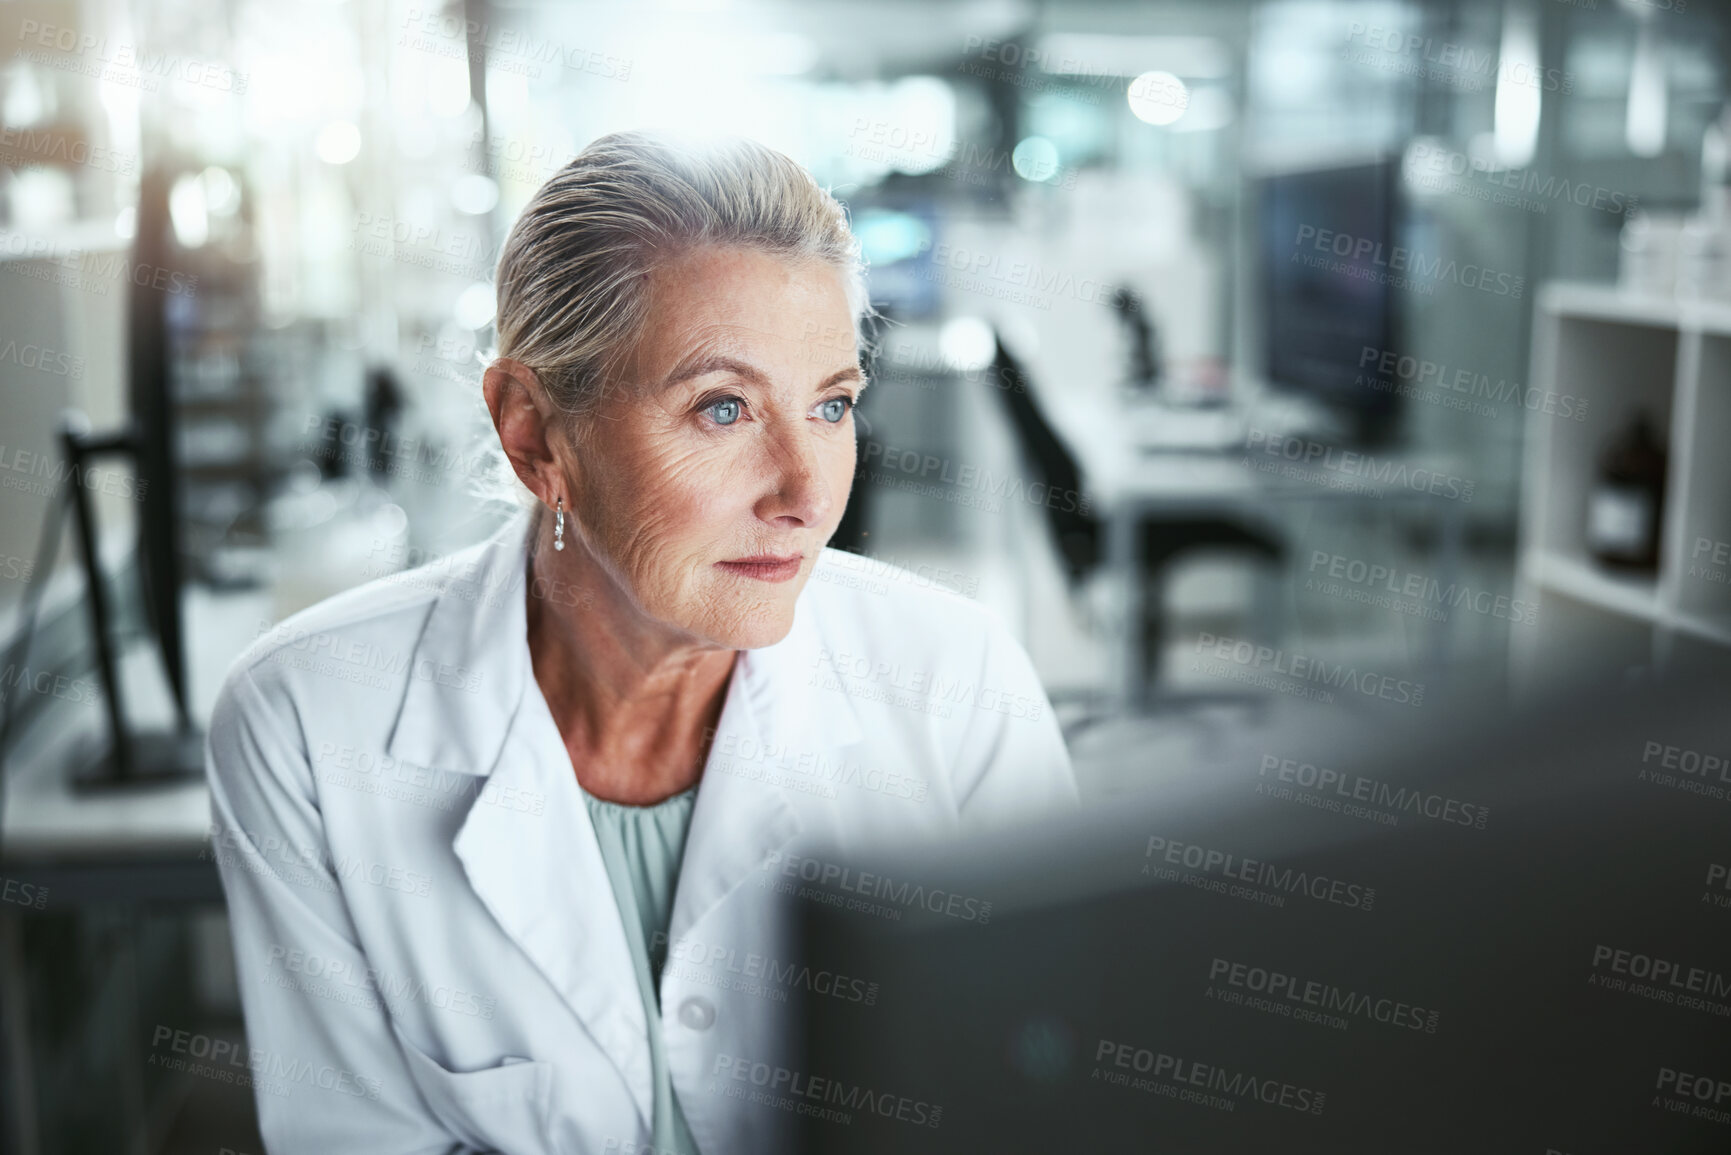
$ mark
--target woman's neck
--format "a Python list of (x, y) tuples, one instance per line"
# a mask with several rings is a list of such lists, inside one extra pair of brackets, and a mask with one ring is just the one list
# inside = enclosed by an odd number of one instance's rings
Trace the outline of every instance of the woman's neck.
[(643, 616), (580, 544), (575, 551), (532, 550), (527, 610), (528, 636), (534, 674), (558, 727), (581, 787), (600, 799), (632, 805), (649, 805), (687, 789), (699, 779), (738, 652), (675, 635)]

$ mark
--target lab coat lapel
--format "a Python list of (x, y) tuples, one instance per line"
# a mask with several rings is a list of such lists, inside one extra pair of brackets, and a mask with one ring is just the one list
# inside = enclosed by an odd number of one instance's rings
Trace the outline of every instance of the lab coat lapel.
[(816, 694), (816, 687), (834, 670), (807, 598), (801, 598), (790, 634), (774, 646), (739, 653), (697, 796), (670, 920), (669, 940), (676, 944), (730, 893), (799, 833), (802, 823), (784, 787), (740, 770), (742, 764), (766, 755), (770, 765), (796, 766), (802, 754), (815, 755), (859, 742), (862, 730), (846, 695)]
[(535, 680), (527, 645), (526, 582), (528, 515), (519, 515), (477, 550), (455, 556), (414, 651), (411, 681), (387, 750), (392, 757), (415, 766), (477, 775), (467, 816), (451, 843), (470, 884), (504, 933), (528, 956), (622, 1074), (645, 1128), (650, 1125), (653, 1090), (646, 1021), (624, 927), (598, 843), (559, 732)]
[(556, 725), (537, 686), (529, 684), (497, 765), (452, 844), (473, 888), (508, 937), (523, 950), (617, 1068), (629, 1089), (644, 1128), (652, 1127), (653, 1081), (645, 1015), (626, 932), (594, 829)]
[(669, 922), (669, 941), (675, 944), (771, 854), (792, 839), (801, 827), (798, 816), (782, 788), (733, 773), (714, 771), (722, 749), (759, 749), (765, 737), (750, 703), (749, 673), (743, 668), (751, 656), (746, 651), (738, 659), (697, 794)]
[(485, 543), (437, 562), (429, 569), (442, 581), (409, 661), (409, 684), (387, 748), (391, 756), (411, 765), (483, 775), (491, 771), (523, 692), (526, 663), (519, 660), (526, 645), (526, 547), (531, 518), (525, 512), (513, 517)]

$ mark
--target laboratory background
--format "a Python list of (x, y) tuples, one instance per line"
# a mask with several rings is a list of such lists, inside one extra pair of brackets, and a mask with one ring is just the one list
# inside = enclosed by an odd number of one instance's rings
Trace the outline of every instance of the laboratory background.
[[(1063, 728), (1084, 803), (1109, 806), (1219, 762), (1274, 759), (1299, 738), (1421, 726), (1458, 700), (1516, 703), (1683, 671), (1701, 681), (1731, 677), (1731, 10), (1711, 0), (656, 0), (634, 4), (407, 0), (3, 0), (0, 4), (0, 1086), (3, 1153), (261, 1153), (201, 762), (203, 727), (229, 664), (260, 635), (311, 604), (375, 579), (430, 583), (500, 523), (499, 460), (478, 385), (494, 341), (492, 271), (511, 223), (533, 192), (593, 138), (622, 129), (745, 135), (788, 153), (844, 202), (864, 254), (872, 303), (853, 495), (832, 547), (856, 555), (833, 579), (887, 597), (892, 567), (990, 607), (1029, 652)], [(301, 657), (359, 683), (387, 676), (397, 656), (349, 652), (310, 638)], [(1692, 750), (1654, 755), (1686, 778)], [(882, 691), (930, 696), (888, 671)]]

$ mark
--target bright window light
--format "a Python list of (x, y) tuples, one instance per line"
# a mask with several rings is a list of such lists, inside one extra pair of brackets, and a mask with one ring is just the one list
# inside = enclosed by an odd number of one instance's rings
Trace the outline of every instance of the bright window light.
[(1626, 120), (1626, 141), (1631, 152), (1638, 157), (1651, 158), (1663, 154), (1667, 134), (1668, 98), (1662, 34), (1654, 20), (1642, 21), (1637, 38), (1630, 79)]
[(1540, 66), (1537, 18), (1531, 7), (1511, 2), (1505, 10), (1495, 95), (1494, 118), (1495, 155), (1501, 164), (1510, 170), (1531, 164), (1536, 148), (1540, 119), (1543, 73)]
[(347, 164), (358, 156), (362, 142), (360, 131), (355, 125), (347, 121), (332, 121), (319, 131), (315, 144), (315, 150), (320, 160), (333, 165)]
[(490, 212), (497, 204), (499, 196), (497, 183), (485, 175), (470, 173), (457, 178), (451, 186), (451, 200), (454, 207), (465, 214), (480, 215)]
[(1189, 90), (1182, 80), (1170, 72), (1150, 71), (1137, 76), (1128, 89), (1127, 98), (1131, 110), (1137, 118), (1147, 123), (1159, 126), (1171, 125), (1184, 115), (1189, 103)]
[(945, 364), (957, 372), (976, 372), (991, 364), (995, 355), (995, 334), (990, 324), (977, 317), (964, 316), (953, 318), (945, 322), (939, 332), (939, 352)]
[(456, 301), (453, 314), (457, 324), (468, 330), (480, 330), (493, 320), (496, 307), (495, 298), (492, 286), (484, 282), (475, 282), (463, 289)]
[(207, 242), (209, 235), (208, 209), (203, 184), (197, 175), (187, 174), (177, 179), (170, 190), (169, 208), (172, 227), (179, 244), (186, 248), (198, 248)]
[(1018, 143), (1012, 153), (1012, 166), (1017, 174), (1024, 179), (1033, 182), (1046, 182), (1052, 180), (1059, 172), (1059, 155), (1056, 145), (1047, 138), (1040, 136), (1030, 136)]
[(931, 172), (943, 167), (956, 152), (956, 97), (948, 82), (932, 77), (908, 77), (889, 86), (883, 139), (889, 164), (895, 171), (915, 175)]

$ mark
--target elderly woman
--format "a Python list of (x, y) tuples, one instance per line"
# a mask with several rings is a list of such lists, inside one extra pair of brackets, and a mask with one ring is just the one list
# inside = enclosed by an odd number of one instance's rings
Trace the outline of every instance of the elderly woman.
[[(841, 518), (853, 478), (863, 280), (843, 209), (788, 157), (745, 141), (688, 150), (640, 133), (598, 139), (538, 191), (511, 232), (498, 266), (498, 347), (482, 385), (501, 448), (536, 507), (420, 581), (371, 583), (287, 620), (235, 663), (213, 717), (207, 759), (217, 851), (233, 927), (261, 1128), (272, 1155), (454, 1151), (754, 1153), (781, 1147), (797, 1115), (733, 1075), (782, 1055), (785, 1007), (864, 984), (844, 975), (813, 984), (795, 967), (774, 899), (823, 867), (823, 848), (894, 836), (934, 837), (1075, 801), (1070, 763), (1025, 652), (982, 607), (894, 571), (860, 583), (826, 544)], [(931, 902), (916, 880), (873, 880), (876, 906)]]

